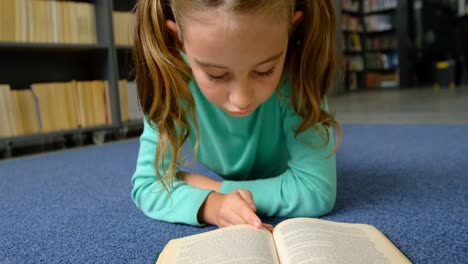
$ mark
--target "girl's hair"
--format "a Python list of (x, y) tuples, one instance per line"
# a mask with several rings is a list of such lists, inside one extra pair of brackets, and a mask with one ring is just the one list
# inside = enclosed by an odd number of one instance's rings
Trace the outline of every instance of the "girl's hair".
[[(341, 136), (340, 126), (333, 116), (323, 109), (324, 97), (332, 90), (335, 71), (338, 59), (336, 43), (336, 25), (334, 7), (331, 0), (188, 0), (139, 0), (136, 9), (136, 22), (134, 48), (134, 55), (139, 102), (149, 124), (158, 131), (158, 137), (155, 162), (156, 174), (166, 191), (176, 176), (176, 168), (182, 155), (182, 147), (190, 134), (189, 117), (194, 121), (197, 139), (194, 150), (195, 158), (199, 141), (199, 131), (195, 113), (195, 103), (187, 84), (192, 77), (191, 69), (180, 54), (179, 40), (173, 38), (166, 27), (166, 19), (177, 21), (180, 36), (183, 37), (184, 18), (211, 7), (223, 7), (234, 12), (245, 13), (261, 12), (268, 14), (277, 15), (287, 10), (290, 18), (296, 9), (304, 12), (304, 17), (301, 23), (291, 32), (285, 68), (292, 83), (291, 104), (295, 112), (302, 117), (302, 122), (295, 132), (296, 136), (313, 126), (322, 136), (327, 146), (330, 141), (329, 127), (335, 127), (339, 140)], [(167, 152), (171, 152), (171, 158), (167, 168), (164, 160)], [(339, 144), (337, 144), (331, 155), (335, 152)], [(162, 174), (158, 168), (162, 167)]]

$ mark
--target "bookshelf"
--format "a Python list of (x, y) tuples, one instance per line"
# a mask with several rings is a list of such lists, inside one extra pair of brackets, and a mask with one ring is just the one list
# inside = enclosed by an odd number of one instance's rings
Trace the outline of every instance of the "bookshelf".
[(345, 81), (346, 91), (394, 88), (405, 87), (408, 82), (408, 77), (407, 60), (408, 56), (407, 37), (407, 1), (387, 0), (341, 0), (341, 14), (342, 50), (346, 66)]
[[(135, 89), (132, 61), (130, 44), (122, 45), (116, 43), (113, 18), (114, 11), (124, 11), (131, 13), (136, 0), (80, 0), (58, 1), (18, 0), (2, 0), (2, 4), (6, 6), (10, 5), (16, 16), (12, 15), (4, 20), (0, 36), (0, 84), (8, 85), (11, 91), (32, 91), (34, 84), (55, 83), (65, 84), (70, 82), (85, 83), (89, 81), (96, 81), (106, 85), (107, 89), (101, 87), (102, 91), (106, 91), (105, 109), (100, 111), (108, 112), (109, 119), (104, 123), (95, 123), (85, 126), (76, 126), (48, 131), (42, 129), (44, 124), (40, 124), (40, 130), (27, 133), (17, 133), (6, 136), (0, 134), (0, 158), (11, 156), (16, 148), (26, 148), (46, 144), (62, 143), (71, 139), (77, 146), (86, 141), (93, 143), (102, 143), (104, 137), (119, 139), (126, 136), (132, 131), (138, 133), (142, 128), (141, 119), (122, 119), (122, 79), (128, 80), (128, 89)], [(10, 18), (8, 26), (12, 30), (7, 32), (6, 20)], [(53, 101), (58, 105), (68, 107), (62, 102)], [(60, 96), (51, 91), (51, 98)], [(65, 109), (54, 109), (53, 111), (59, 112)], [(136, 92), (130, 96), (135, 99)], [(0, 11), (5, 18), (6, 13)], [(36, 106), (39, 117), (39, 107)]]

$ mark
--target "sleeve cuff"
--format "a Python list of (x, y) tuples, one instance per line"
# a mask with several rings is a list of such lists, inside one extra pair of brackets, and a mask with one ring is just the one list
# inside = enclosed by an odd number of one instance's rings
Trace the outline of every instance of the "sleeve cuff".
[(188, 210), (185, 212), (190, 212), (190, 216), (186, 219), (189, 219), (188, 224), (196, 226), (203, 226), (207, 224), (205, 223), (199, 222), (198, 215), (198, 213), (201, 207), (210, 193), (214, 191), (210, 190), (197, 189), (198, 195), (196, 195), (197, 199), (191, 203), (192, 209), (190, 208), (185, 208)]
[(225, 194), (226, 194), (236, 189), (240, 189), (242, 187), (237, 183), (239, 182), (233, 181), (224, 180), (221, 185), (220, 189), (220, 193)]

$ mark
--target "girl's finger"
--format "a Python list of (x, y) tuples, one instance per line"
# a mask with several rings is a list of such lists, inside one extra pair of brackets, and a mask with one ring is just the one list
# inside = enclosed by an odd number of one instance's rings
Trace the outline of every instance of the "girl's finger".
[(245, 224), (249, 224), (241, 215), (234, 211), (230, 211), (232, 212), (225, 216), (224, 221), (226, 222), (226, 226), (233, 225)]
[(240, 208), (240, 210), (238, 213), (247, 223), (255, 227), (256, 228), (261, 228), (262, 224), (261, 220), (260, 219), (245, 201), (241, 201), (244, 203), (244, 206)]
[(237, 190), (237, 191), (240, 196), (248, 205), (254, 212), (256, 212), (256, 208), (255, 204), (253, 200), (253, 197), (250, 191), (246, 190), (245, 190), (239, 189), (241, 190)]

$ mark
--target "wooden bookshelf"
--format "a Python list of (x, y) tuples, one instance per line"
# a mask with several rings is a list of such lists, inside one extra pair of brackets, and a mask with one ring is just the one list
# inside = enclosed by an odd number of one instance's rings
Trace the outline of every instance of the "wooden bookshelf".
[[(36, 0), (5, 0), (4, 5), (17, 5), (12, 10), (18, 10), (18, 17), (10, 16), (13, 32), (1, 35), (5, 38), (0, 39), (0, 56), (3, 60), (0, 64), (0, 84), (8, 85), (11, 90), (19, 90), (30, 89), (32, 84), (43, 83), (63, 83), (73, 81), (88, 81), (97, 80), (106, 82), (108, 86), (108, 98), (111, 120), (106, 124), (45, 132), (41, 131), (32, 134), (7, 136), (0, 136), (0, 158), (9, 156), (15, 147), (25, 147), (44, 144), (44, 142), (61, 142), (66, 137), (92, 136), (104, 133), (113, 133), (118, 134), (120, 138), (129, 130), (142, 130), (142, 120), (123, 120), (121, 112), (121, 95), (120, 80), (125, 79), (133, 81), (134, 75), (131, 54), (132, 46), (128, 44), (122, 45), (116, 43), (113, 17), (114, 11), (131, 13), (136, 1), (132, 0), (91, 0), (51, 1), (50, 5), (41, 7), (37, 10), (27, 5), (36, 5)], [(77, 16), (88, 18), (92, 22), (86, 22), (75, 36), (74, 42), (67, 38), (65, 31), (59, 28), (57, 21), (62, 21), (68, 14), (59, 13), (65, 8), (63, 2), (69, 2), (74, 7), (82, 7), (81, 11), (77, 11)], [(45, 9), (53, 18), (43, 25), (35, 23), (31, 16), (46, 16), (38, 11)], [(34, 38), (38, 33), (43, 33), (51, 29), (47, 39)], [(17, 7), (27, 8), (20, 12)], [(70, 24), (70, 29), (79, 26)], [(91, 32), (89, 36), (85, 36), (87, 32)], [(133, 83), (129, 87), (135, 88)]]

